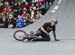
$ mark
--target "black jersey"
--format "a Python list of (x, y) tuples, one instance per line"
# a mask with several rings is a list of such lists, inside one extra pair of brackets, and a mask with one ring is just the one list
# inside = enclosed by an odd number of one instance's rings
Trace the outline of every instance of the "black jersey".
[(54, 31), (55, 33), (55, 26), (51, 26), (51, 23), (50, 22), (46, 22), (42, 27), (49, 33), (49, 32)]

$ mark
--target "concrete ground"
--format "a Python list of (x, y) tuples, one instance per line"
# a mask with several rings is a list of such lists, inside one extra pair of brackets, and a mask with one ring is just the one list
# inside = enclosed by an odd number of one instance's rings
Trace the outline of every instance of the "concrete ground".
[(12, 37), (13, 33), (17, 30), (15, 29), (0, 29), (0, 55), (75, 55), (75, 30), (74, 32), (75, 24), (74, 26), (75, 22), (75, 0), (56, 0), (54, 4), (44, 17), (36, 22), (36, 23), (33, 24), (28, 26), (28, 27), (21, 29), (24, 30), (27, 32), (30, 32), (32, 30), (36, 30), (45, 22), (50, 20), (48, 19), (55, 18), (58, 20), (57, 31), (56, 30), (57, 35), (57, 38), (61, 40), (62, 41), (56, 42), (53, 40), (52, 32), (51, 35), (52, 41), (48, 42), (21, 42), (14, 40), (13, 35)]

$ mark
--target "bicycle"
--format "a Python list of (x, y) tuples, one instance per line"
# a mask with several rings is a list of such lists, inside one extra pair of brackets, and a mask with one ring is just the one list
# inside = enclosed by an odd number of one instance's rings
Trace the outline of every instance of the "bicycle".
[(16, 31), (15, 31), (13, 35), (14, 39), (19, 40), (17, 41), (22, 41), (26, 40), (31, 41), (31, 39), (33, 39), (37, 37), (37, 35), (36, 37), (33, 31), (32, 30), (29, 34), (22, 30), (18, 30)]

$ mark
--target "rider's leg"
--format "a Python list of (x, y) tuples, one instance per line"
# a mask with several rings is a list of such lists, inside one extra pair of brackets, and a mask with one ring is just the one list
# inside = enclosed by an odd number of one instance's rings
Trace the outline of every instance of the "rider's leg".
[[(34, 35), (32, 31), (31, 34), (32, 34), (32, 37), (25, 37), (25, 39), (28, 39), (28, 41), (31, 41), (36, 38), (40, 38), (38, 37), (42, 34), (41, 33), (39, 29)], [(33, 36), (37, 36), (35, 37), (33, 37)]]
[(34, 35), (38, 37), (39, 36), (41, 35), (41, 31), (39, 29)]
[(44, 33), (43, 33), (39, 36), (42, 36), (42, 38), (35, 38), (31, 41), (50, 41), (50, 36)]

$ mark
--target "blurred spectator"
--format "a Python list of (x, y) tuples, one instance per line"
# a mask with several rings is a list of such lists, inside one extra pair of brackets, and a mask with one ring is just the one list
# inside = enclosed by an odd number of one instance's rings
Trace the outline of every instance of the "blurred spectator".
[(16, 20), (14, 19), (12, 14), (10, 14), (8, 18), (8, 28), (15, 28), (16, 26)]
[(37, 20), (43, 17), (43, 16), (39, 10), (37, 10), (36, 16), (36, 20)]
[(13, 15), (13, 12), (11, 8), (9, 8), (7, 13), (7, 17), (9, 17), (9, 15)]
[(5, 8), (2, 10), (2, 14), (6, 16), (8, 12), (8, 10), (9, 9)]
[(27, 14), (25, 10), (22, 14), (22, 18), (26, 20), (27, 18)]
[(24, 8), (28, 9), (26, 10), (29, 11), (30, 7), (29, 3), (27, 2), (25, 2)]
[(39, 11), (40, 9), (42, 13), (43, 16), (46, 12), (47, 11), (44, 3), (40, 3)]
[(12, 10), (17, 9), (18, 11), (18, 4), (16, 3), (12, 6)]
[(2, 17), (3, 25), (4, 25), (3, 28), (8, 28), (8, 20), (6, 16), (4, 16)]
[(5, 1), (3, 5), (3, 7), (8, 9), (11, 8), (11, 7), (8, 1)]
[(45, 4), (43, 3), (38, 4), (40, 5), (39, 9), (45, 9)]
[(18, 17), (16, 20), (16, 28), (23, 28), (25, 25), (25, 21), (19, 14)]
[(30, 17), (33, 22), (35, 22), (35, 11), (31, 8), (30, 10), (31, 14), (30, 12), (31, 16), (32, 17)]
[(19, 14), (21, 15), (22, 14), (23, 4), (20, 3), (22, 2), (18, 2), (18, 6), (17, 6)]
[(3, 3), (1, 1), (0, 3), (0, 12), (2, 12), (3, 7)]
[(18, 18), (17, 17), (19, 13), (17, 9), (14, 9), (13, 14), (14, 18)]
[(36, 7), (34, 3), (32, 3), (30, 8), (34, 9), (35, 11), (36, 9)]
[(36, 3), (36, 10), (39, 10), (40, 6), (39, 3)]

